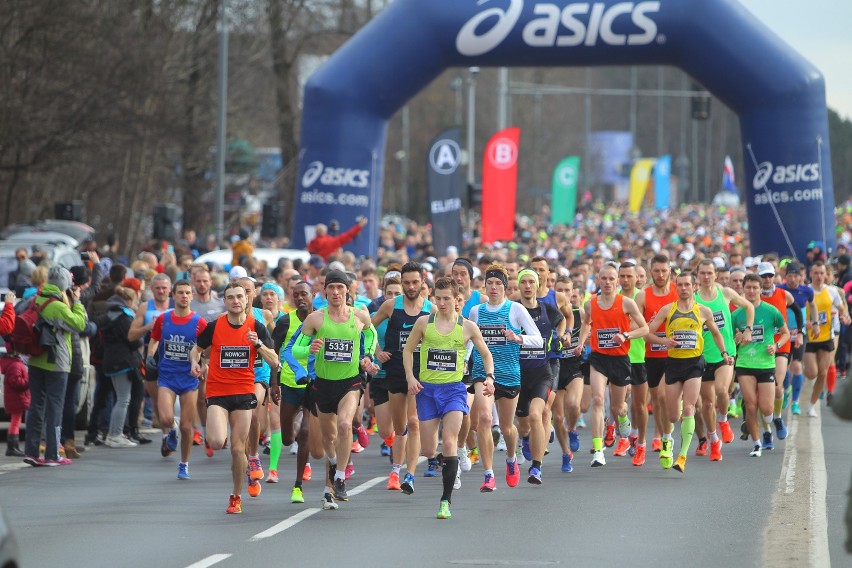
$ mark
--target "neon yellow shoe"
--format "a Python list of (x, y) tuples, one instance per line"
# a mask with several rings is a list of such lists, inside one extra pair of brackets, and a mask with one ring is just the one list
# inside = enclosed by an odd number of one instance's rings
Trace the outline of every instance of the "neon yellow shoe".
[(679, 472), (684, 473), (687, 460), (687, 457), (680, 454), (672, 467)]
[(451, 519), (451, 514), (449, 505), (449, 501), (441, 500), (438, 512), (436, 516), (437, 519)]
[(304, 499), (302, 489), (299, 487), (294, 487), (291, 494), (291, 503), (304, 503)]
[(668, 469), (672, 467), (673, 461), (673, 440), (669, 439), (663, 438), (661, 442), (662, 444), (660, 454), (660, 459), (661, 465), (663, 469)]

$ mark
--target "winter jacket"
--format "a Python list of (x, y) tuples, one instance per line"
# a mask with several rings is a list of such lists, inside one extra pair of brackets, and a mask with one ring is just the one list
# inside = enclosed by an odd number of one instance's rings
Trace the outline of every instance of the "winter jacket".
[(3, 376), (4, 403), (5, 411), (10, 414), (22, 413), (29, 409), (31, 400), (31, 394), (28, 387), (29, 383), (27, 366), (18, 355), (6, 355), (0, 356), (0, 370)]
[(80, 302), (75, 302), (73, 306), (69, 308), (62, 298), (63, 292), (56, 286), (45, 282), (35, 300), (36, 306), (40, 306), (52, 298), (58, 299), (52, 302), (41, 311), (40, 317), (49, 324), (56, 339), (55, 345), (39, 356), (30, 357), (28, 364), (47, 371), (68, 373), (71, 368), (71, 331), (84, 331), (88, 320), (85, 309)]
[(128, 332), (136, 313), (128, 306), (125, 300), (118, 296), (114, 296), (107, 301), (107, 313), (98, 320), (104, 347), (104, 357), (102, 367), (103, 373), (109, 376), (130, 370), (136, 370), (141, 362), (140, 350), (144, 340), (128, 341)]
[(0, 316), (0, 336), (10, 334), (13, 330), (16, 317), (15, 308), (14, 304), (10, 303), (5, 303), (2, 313)]

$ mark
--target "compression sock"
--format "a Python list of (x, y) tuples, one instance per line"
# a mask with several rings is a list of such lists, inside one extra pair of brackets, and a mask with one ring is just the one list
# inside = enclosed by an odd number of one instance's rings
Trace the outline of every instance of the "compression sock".
[(774, 400), (774, 405), (773, 409), (774, 411), (774, 415), (780, 417), (782, 413), (783, 407), (783, 397)]
[(603, 442), (602, 438), (593, 438), (592, 443), (593, 441), (593, 445), (594, 451), (602, 451), (603, 449)]
[(270, 469), (277, 470), (281, 452), (283, 447), (282, 435), (280, 429), (272, 430), (270, 437)]
[(804, 383), (804, 376), (801, 372), (800, 374), (793, 375), (792, 380), (792, 400), (798, 403), (800, 396)]
[(828, 370), (827, 374), (826, 389), (828, 393), (833, 393), (835, 389), (837, 377), (837, 370), (835, 365), (831, 365)]
[(445, 457), (442, 472), (443, 492), (441, 500), (451, 501), (453, 486), (455, 482), (459, 466), (459, 459), (456, 455), (452, 457)]
[(785, 377), (783, 383), (783, 387), (786, 391), (791, 385), (791, 372), (788, 370), (785, 375)]
[(695, 429), (695, 420), (694, 416), (683, 416), (681, 423), (681, 433), (682, 441), (679, 456), (687, 456), (694, 433)]

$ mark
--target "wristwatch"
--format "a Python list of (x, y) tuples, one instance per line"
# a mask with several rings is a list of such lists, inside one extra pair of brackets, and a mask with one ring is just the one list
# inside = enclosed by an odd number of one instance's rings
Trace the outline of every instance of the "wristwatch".
[(264, 344), (260, 341), (258, 341), (255, 345), (256, 350), (258, 350), (262, 348)]
[(485, 377), (488, 378), (492, 378), (490, 379), (494, 380), (494, 376), (493, 373), (486, 373)]
[(747, 330), (749, 331), (753, 331), (753, 330), (752, 326), (748, 325), (746, 325), (745, 327), (744, 325), (743, 331)]

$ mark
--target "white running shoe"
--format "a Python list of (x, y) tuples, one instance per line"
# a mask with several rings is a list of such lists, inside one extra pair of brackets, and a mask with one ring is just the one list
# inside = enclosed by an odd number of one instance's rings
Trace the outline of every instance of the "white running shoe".
[(297, 455), (298, 451), (298, 443), (299, 442), (295, 441), (291, 444), (289, 451), (290, 455)]
[(467, 448), (463, 447), (458, 450), (459, 462), (459, 467), (460, 471), (467, 472), (471, 470), (472, 465)]
[(594, 451), (593, 459), (591, 463), (591, 467), (596, 467), (605, 466), (606, 462), (603, 451)]
[(762, 455), (762, 449), (761, 445), (755, 445), (753, 451), (749, 453), (750, 457), (761, 457)]
[(108, 436), (105, 441), (105, 445), (112, 448), (125, 448), (136, 447), (138, 444), (130, 439), (123, 435), (117, 436)]
[(502, 434), (501, 434), (499, 438), (499, 440), (495, 448), (498, 451), (504, 452), (507, 450), (507, 446), (504, 438)]
[(808, 411), (807, 415), (810, 417), (816, 417), (818, 416), (816, 408), (816, 405), (809, 405)]
[(457, 490), (461, 488), (461, 481), (460, 472), (461, 474), (460, 468), (457, 472), (453, 487), (454, 490)]

